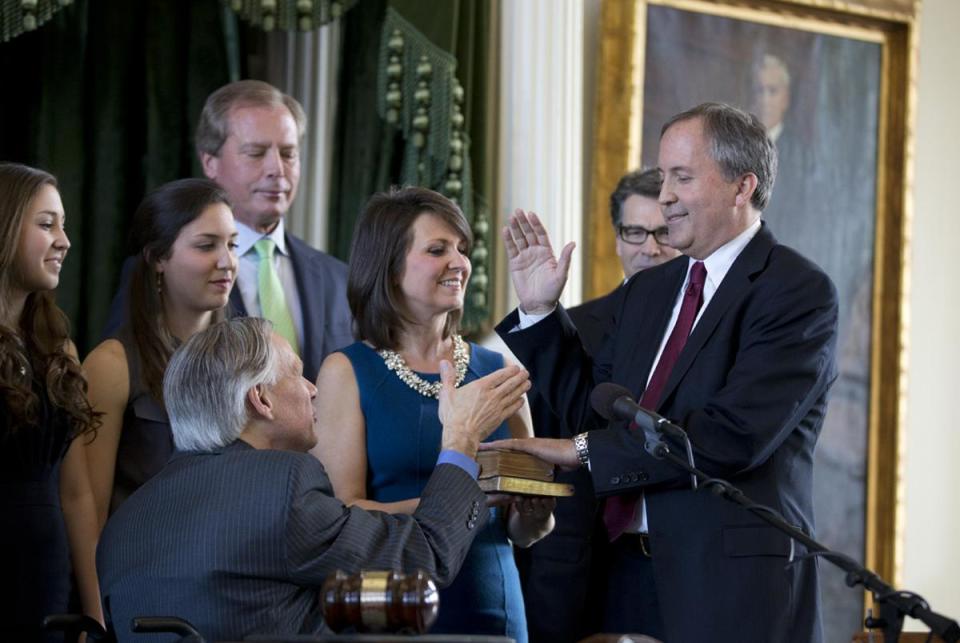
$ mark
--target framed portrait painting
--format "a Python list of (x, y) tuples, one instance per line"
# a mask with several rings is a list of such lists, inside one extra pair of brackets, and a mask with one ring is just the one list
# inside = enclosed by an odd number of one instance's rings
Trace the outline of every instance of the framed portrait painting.
[[(911, 85), (915, 54), (915, 11), (909, 0), (876, 0), (857, 3), (753, 0), (606, 0), (603, 9), (595, 139), (588, 298), (608, 292), (622, 277), (615, 257), (605, 200), (621, 174), (638, 167), (656, 167), (660, 128), (671, 116), (704, 102), (727, 102), (758, 115), (778, 151), (779, 168), (771, 201), (762, 216), (778, 240), (815, 261), (832, 277), (840, 299), (837, 377), (816, 452), (814, 491), (817, 540), (864, 563), (892, 583), (898, 582), (898, 470), (902, 403), (904, 275), (909, 204), (910, 125), (913, 109)], [(843, 573), (827, 564), (820, 564), (826, 640), (846, 640), (863, 625), (864, 595), (845, 586)]]

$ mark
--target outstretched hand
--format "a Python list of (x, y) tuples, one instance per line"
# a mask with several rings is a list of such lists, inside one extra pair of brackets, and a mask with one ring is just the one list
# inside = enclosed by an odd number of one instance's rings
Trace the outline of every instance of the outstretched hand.
[(439, 416), (443, 429), (441, 448), (457, 450), (474, 458), (480, 442), (488, 436), (509, 417), (518, 412), (525, 402), (524, 394), (530, 387), (529, 376), (526, 370), (516, 365), (507, 366), (458, 388), (455, 385), (455, 368), (445, 359), (440, 365), (442, 385), (439, 398)]
[(546, 230), (535, 213), (518, 209), (510, 217), (508, 226), (504, 227), (502, 234), (508, 259), (508, 266), (523, 312), (531, 314), (542, 314), (551, 312), (556, 306), (565, 285), (575, 244), (571, 242), (565, 245), (558, 259), (555, 255)]
[(522, 438), (515, 439), (498, 440), (481, 444), (478, 449), (482, 451), (502, 449), (523, 452), (537, 457), (566, 471), (577, 469), (581, 466), (572, 439), (537, 438)]

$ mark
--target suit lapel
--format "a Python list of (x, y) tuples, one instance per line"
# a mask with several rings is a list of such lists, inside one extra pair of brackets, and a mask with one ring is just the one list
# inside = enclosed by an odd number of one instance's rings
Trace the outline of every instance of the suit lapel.
[[(298, 252), (300, 240), (285, 232), (285, 241), (293, 268), (296, 286), (301, 308), (303, 328), (303, 345), (300, 352), (305, 364), (305, 373), (309, 355), (313, 355), (313, 347), (312, 342), (318, 340), (318, 336), (310, 326), (313, 320), (321, 318), (317, 306), (322, 305), (322, 289), (312, 293), (305, 292), (306, 283), (316, 283), (316, 279), (307, 279), (306, 274), (309, 270), (309, 266), (303, 253)], [(315, 368), (320, 368), (318, 363)]]
[(657, 407), (659, 409), (677, 386), (691, 366), (695, 358), (733, 303), (742, 300), (746, 295), (755, 275), (763, 270), (767, 263), (769, 254), (776, 242), (766, 226), (762, 227), (733, 263), (681, 351), (661, 394)]
[(230, 311), (230, 317), (245, 317), (249, 315), (244, 304), (239, 285), (235, 282), (233, 286), (229, 297)]
[[(630, 332), (632, 342), (623, 353), (625, 364), (625, 372), (622, 379), (624, 384), (639, 400), (649, 378), (653, 361), (667, 328), (676, 298), (686, 276), (688, 261), (687, 257), (679, 257), (664, 265), (662, 274), (643, 275), (650, 279), (648, 292), (638, 297), (631, 297), (629, 292), (626, 299), (629, 312), (624, 314), (622, 323), (635, 325), (635, 329)], [(640, 364), (636, 361), (638, 357), (644, 359)], [(615, 372), (614, 381), (620, 380)], [(640, 287), (640, 283), (633, 285)]]

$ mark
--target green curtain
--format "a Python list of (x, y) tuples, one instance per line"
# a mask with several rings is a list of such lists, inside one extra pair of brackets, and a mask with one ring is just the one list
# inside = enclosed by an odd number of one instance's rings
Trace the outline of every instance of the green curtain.
[[(364, 0), (343, 17), (342, 59), (330, 208), (330, 250), (346, 261), (355, 223), (363, 205), (371, 194), (410, 179), (412, 145), (399, 128), (387, 123), (378, 111), (385, 81), (381, 71), (387, 60), (386, 45), (390, 35), (383, 24), (398, 22), (387, 15), (392, 10), (410, 31), (404, 35), (406, 48), (424, 41), (454, 57), (456, 67), (455, 76), (464, 90), (464, 133), (469, 144), (469, 154), (464, 160), (464, 171), (456, 176), (464, 188), (459, 200), (476, 232), (482, 249), (474, 261), (474, 278), (468, 298), (465, 319), (468, 330), (479, 330), (487, 320), (491, 297), (485, 291), (477, 295), (479, 285), (488, 285), (492, 228), (477, 220), (489, 221), (485, 196), (493, 193), (488, 165), (493, 162), (493, 151), (485, 147), (491, 115), (485, 109), (489, 74), (493, 71), (487, 66), (488, 40), (491, 27), (491, 0), (450, 0), (446, 2), (428, 2), (421, 0)], [(416, 61), (406, 60), (405, 94), (409, 95)], [(446, 181), (428, 171), (427, 186), (445, 192)], [(449, 96), (449, 88), (433, 87), (439, 99)], [(431, 159), (435, 163), (446, 163), (445, 159)]]
[(206, 95), (231, 79), (224, 33), (226, 13), (218, 0), (169, 3), (162, 0), (78, 0), (36, 30), (0, 45), (0, 75), (5, 97), (0, 103), (0, 158), (41, 167), (58, 176), (72, 245), (62, 276), (57, 300), (71, 318), (81, 356), (97, 343), (119, 275), (119, 268), (127, 252), (128, 221), (145, 192), (167, 181), (198, 174), (191, 136)]
[(354, 224), (366, 200), (373, 193), (388, 188), (399, 175), (400, 160), (397, 156), (400, 146), (395, 133), (380, 118), (377, 111), (380, 36), (387, 4), (385, 0), (363, 0), (343, 17), (340, 79), (338, 85), (338, 107), (336, 119), (331, 184), (329, 230), (329, 251), (344, 261), (348, 259)]

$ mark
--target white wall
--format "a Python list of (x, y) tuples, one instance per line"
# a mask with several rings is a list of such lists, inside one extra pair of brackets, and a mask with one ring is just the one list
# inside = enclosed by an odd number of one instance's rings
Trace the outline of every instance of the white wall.
[(960, 529), (960, 420), (956, 411), (960, 392), (960, 287), (956, 265), (960, 236), (960, 120), (956, 116), (960, 100), (957, 64), (960, 59), (960, 3), (955, 0), (924, 0), (921, 14), (914, 203), (912, 228), (907, 413), (904, 468), (905, 515), (902, 586), (924, 595), (934, 610), (960, 620), (960, 546), (955, 542)]
[[(544, 223), (556, 253), (570, 240), (577, 243), (562, 303), (567, 306), (581, 302), (584, 245), (582, 241), (583, 173), (583, 123), (584, 3), (580, 0), (510, 0), (502, 4), (500, 177), (499, 223), (503, 223), (515, 208), (535, 211)], [(501, 311), (506, 312), (517, 306), (513, 286), (508, 282), (501, 251), (498, 290), (507, 296), (506, 302), (499, 302)]]

